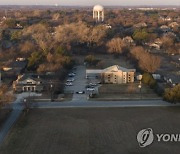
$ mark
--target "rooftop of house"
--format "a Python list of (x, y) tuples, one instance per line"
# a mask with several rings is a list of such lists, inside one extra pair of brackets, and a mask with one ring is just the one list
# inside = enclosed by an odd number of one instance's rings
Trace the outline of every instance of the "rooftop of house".
[(41, 81), (41, 80), (40, 76), (31, 74), (22, 74), (24, 75), (19, 75), (17, 81), (23, 81), (29, 79), (36, 81)]

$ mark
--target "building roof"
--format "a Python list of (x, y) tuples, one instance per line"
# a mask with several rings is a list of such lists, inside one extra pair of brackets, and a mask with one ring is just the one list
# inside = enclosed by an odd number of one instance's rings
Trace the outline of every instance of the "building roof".
[(86, 73), (96, 73), (94, 74), (102, 73), (103, 70), (95, 69), (88, 69), (87, 68)]
[(133, 69), (129, 69), (116, 65), (112, 65), (114, 66), (111, 66), (103, 70), (103, 72), (109, 72), (107, 71), (116, 72), (120, 70), (124, 72), (131, 72), (131, 71), (135, 72), (137, 70)]
[(40, 76), (36, 76), (31, 74), (23, 74), (25, 75), (18, 76), (18, 81), (22, 81), (30, 79), (36, 81), (40, 81), (42, 80), (38, 77)]
[(90, 69), (86, 70), (86, 73), (97, 73), (98, 75), (98, 73), (113, 72), (123, 71), (124, 72), (134, 72), (137, 70), (135, 69), (129, 69), (122, 67), (121, 67), (117, 65), (114, 65), (107, 68), (99, 70), (101, 69), (94, 69), (88, 70)]
[(103, 11), (104, 9), (104, 7), (100, 5), (95, 5), (93, 9), (95, 11)]

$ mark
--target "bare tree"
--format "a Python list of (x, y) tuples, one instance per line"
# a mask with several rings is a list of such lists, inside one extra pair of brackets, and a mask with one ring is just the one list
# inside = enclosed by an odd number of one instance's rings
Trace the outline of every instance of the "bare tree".
[(142, 55), (139, 61), (139, 67), (146, 72), (153, 73), (160, 67), (161, 61), (160, 57), (159, 56), (155, 56), (151, 54), (147, 53), (146, 53), (142, 54)]
[(34, 50), (35, 46), (31, 41), (25, 41), (24, 43), (20, 44), (20, 50), (21, 52), (26, 54)]
[(125, 45), (124, 41), (120, 38), (114, 38), (107, 43), (108, 51), (110, 53), (114, 53), (119, 54), (123, 53), (123, 49), (125, 46)]

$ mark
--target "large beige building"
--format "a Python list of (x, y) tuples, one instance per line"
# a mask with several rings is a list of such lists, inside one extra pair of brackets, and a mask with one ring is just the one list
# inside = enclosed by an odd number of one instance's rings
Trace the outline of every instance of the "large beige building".
[(99, 70), (93, 70), (87, 69), (86, 72), (86, 78), (97, 78), (101, 79), (102, 82), (105, 83), (119, 84), (126, 83), (130, 83), (134, 82), (134, 79), (136, 70), (134, 69), (127, 69), (123, 67), (117, 66), (119, 65), (115, 65), (110, 67), (109, 67), (105, 69)]

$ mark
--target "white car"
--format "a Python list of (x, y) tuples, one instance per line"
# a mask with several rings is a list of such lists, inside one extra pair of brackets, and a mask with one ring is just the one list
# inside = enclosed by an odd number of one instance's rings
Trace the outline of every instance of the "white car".
[(75, 93), (77, 94), (85, 94), (85, 91), (79, 91), (77, 92)]
[(97, 84), (95, 83), (89, 83), (90, 86), (97, 86)]
[(74, 80), (74, 78), (70, 79), (67, 79), (67, 82), (73, 82)]
[(69, 73), (68, 76), (70, 77), (74, 77), (75, 75), (75, 73)]
[(70, 82), (68, 82), (67, 81), (66, 86), (72, 86), (74, 85)]
[(94, 88), (88, 88), (85, 90), (90, 91), (94, 91), (96, 89)]

